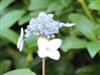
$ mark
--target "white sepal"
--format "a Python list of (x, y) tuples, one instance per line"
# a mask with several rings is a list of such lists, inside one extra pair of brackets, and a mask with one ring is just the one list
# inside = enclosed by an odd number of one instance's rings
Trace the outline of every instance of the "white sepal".
[(61, 45), (62, 42), (61, 39), (58, 39), (48, 40), (45, 38), (40, 37), (40, 39), (39, 37), (37, 43), (38, 41), (38, 52), (37, 52), (39, 57), (42, 58), (48, 57), (54, 59), (55, 60), (59, 60), (60, 56), (60, 54), (58, 50), (57, 50)]
[(22, 50), (24, 41), (23, 36), (24, 38), (24, 32), (22, 27), (21, 30), (20, 36), (17, 43), (17, 50), (18, 48), (21, 53)]
[(70, 27), (75, 25), (75, 23), (65, 23), (64, 26), (66, 27)]

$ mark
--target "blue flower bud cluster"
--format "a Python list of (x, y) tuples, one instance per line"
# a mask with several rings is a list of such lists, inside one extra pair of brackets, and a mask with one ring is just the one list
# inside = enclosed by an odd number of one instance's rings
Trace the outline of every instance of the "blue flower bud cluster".
[(61, 27), (66, 25), (66, 23), (61, 22), (53, 20), (53, 14), (46, 14), (43, 12), (41, 12), (38, 17), (34, 18), (33, 17), (29, 23), (29, 26), (28, 24), (26, 31), (25, 29), (26, 34), (25, 35), (26, 38), (32, 35), (33, 34), (37, 34), (43, 37), (48, 37), (52, 38), (54, 35), (54, 34), (59, 32), (59, 28), (61, 28)]

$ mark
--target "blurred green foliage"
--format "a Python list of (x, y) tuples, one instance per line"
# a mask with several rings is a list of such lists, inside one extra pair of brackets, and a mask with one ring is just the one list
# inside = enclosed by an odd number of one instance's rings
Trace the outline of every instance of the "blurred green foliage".
[[(36, 17), (41, 12), (52, 13), (55, 15), (53, 19), (65, 22), (72, 22), (77, 24), (74, 27), (70, 28), (61, 28), (59, 34), (56, 34), (56, 38), (57, 37), (61, 38), (63, 42), (61, 47), (60, 49), (61, 57), (59, 61), (55, 61), (47, 58), (46, 63), (46, 74), (49, 75), (56, 75), (54, 74), (61, 75), (100, 75), (100, 1), (98, 0), (0, 0), (0, 75), (36, 75), (31, 71), (34, 71), (37, 75), (41, 75), (41, 60), (37, 55), (36, 50), (37, 52), (37, 46), (36, 44), (37, 36), (34, 36), (34, 35), (28, 39), (26, 39), (23, 51), (21, 53), (16, 49), (16, 45), (18, 38), (19, 33), (21, 27), (27, 28), (26, 27), (31, 19), (32, 18)], [(14, 70), (16, 71), (11, 71)]]

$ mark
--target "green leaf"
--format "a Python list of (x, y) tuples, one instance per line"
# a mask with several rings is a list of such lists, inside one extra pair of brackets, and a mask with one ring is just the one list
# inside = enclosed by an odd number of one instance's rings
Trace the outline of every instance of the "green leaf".
[(61, 10), (63, 7), (59, 1), (54, 1), (56, 2), (52, 2), (49, 6), (47, 10), (47, 12), (51, 12)]
[(100, 23), (98, 23), (95, 28), (96, 30), (96, 32), (99, 40), (100, 32)]
[(67, 38), (61, 41), (63, 42), (61, 48), (64, 52), (66, 52), (71, 49), (75, 49), (86, 48), (87, 42), (87, 41), (75, 38)]
[(69, 4), (74, 0), (60, 0), (62, 5), (65, 7), (69, 6)]
[(11, 61), (9, 60), (4, 60), (0, 62), (0, 75), (3, 73), (7, 72), (9, 69), (10, 71)]
[(29, 8), (28, 9), (32, 11), (35, 10), (37, 10), (46, 9), (50, 3), (50, 0), (31, 0), (30, 3)]
[(79, 75), (96, 75), (100, 74), (100, 64), (91, 64), (93, 65), (84, 66), (76, 70), (76, 74)]
[(19, 20), (18, 24), (21, 25), (22, 25), (26, 23), (32, 19), (33, 18), (39, 15), (37, 14), (42, 11), (34, 11), (32, 12), (31, 12), (28, 14), (19, 19)]
[(5, 29), (7, 30), (0, 31), (0, 37), (1, 37), (5, 38), (9, 40), (13, 43), (16, 44), (18, 39), (18, 37), (17, 33), (16, 33), (13, 31), (9, 29)]
[(10, 27), (20, 19), (25, 12), (24, 10), (14, 10), (12, 11), (11, 11), (6, 14), (0, 18), (0, 23), (1, 21), (0, 26), (3, 31), (4, 30)]
[[(22, 55), (20, 55), (20, 57), (19, 55), (17, 59), (15, 59), (14, 63), (15, 61), (15, 67), (16, 69), (25, 68), (29, 67), (29, 62), (28, 62), (26, 57)], [(23, 62), (24, 60), (24, 64)]]
[(100, 10), (100, 1), (98, 0), (90, 0), (89, 2), (89, 6), (87, 6), (91, 9), (96, 10)]
[(30, 12), (29, 15), (30, 16), (33, 18), (38, 16), (38, 14), (42, 11), (32, 11), (34, 12)]
[(16, 0), (1, 0), (0, 3), (0, 12), (1, 12), (6, 8), (12, 3)]
[[(58, 14), (56, 15), (61, 14), (62, 14), (63, 10), (62, 12), (63, 8), (66, 8), (71, 4), (72, 0), (54, 0), (56, 1), (52, 1), (52, 2), (48, 7), (47, 12), (57, 12), (54, 14)], [(65, 9), (65, 11), (66, 11), (66, 10)]]
[(28, 8), (30, 1), (31, 0), (22, 0), (25, 6), (26, 5)]
[(9, 73), (2, 74), (5, 75), (36, 75), (36, 74), (28, 69), (16, 69), (16, 70), (8, 72)]
[(77, 29), (78, 30), (89, 39), (92, 40), (96, 40), (96, 34), (94, 30), (95, 30), (91, 21), (86, 17), (84, 15), (78, 14), (72, 13), (74, 14), (70, 14), (69, 16), (69, 19), (73, 22), (77, 24), (75, 26)]
[(28, 15), (23, 16), (25, 17), (20, 18), (18, 24), (21, 25), (25, 24), (26, 23), (30, 20), (31, 20), (31, 17)]
[(99, 52), (100, 48), (100, 43), (98, 42), (90, 42), (87, 44), (87, 48), (89, 53), (92, 58)]
[(37, 44), (37, 40), (38, 36), (34, 35), (32, 35), (32, 36), (25, 40), (25, 45), (24, 43), (25, 46), (23, 50), (25, 53), (31, 53), (36, 51), (37, 49), (36, 48)]

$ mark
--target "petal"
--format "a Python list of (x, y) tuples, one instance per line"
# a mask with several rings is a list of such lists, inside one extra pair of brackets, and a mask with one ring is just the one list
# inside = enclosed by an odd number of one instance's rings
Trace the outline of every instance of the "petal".
[(60, 56), (60, 54), (58, 50), (53, 50), (48, 52), (48, 57), (54, 59), (55, 60), (59, 60)]
[(70, 27), (75, 25), (75, 23), (65, 23), (64, 26), (66, 27)]
[(40, 37), (39, 37), (37, 41), (38, 45), (38, 49), (43, 51), (44, 49), (45, 51), (48, 46), (48, 42), (49, 43), (47, 39)]
[(25, 34), (25, 38), (27, 38), (31, 36), (32, 34), (32, 32), (31, 32), (26, 29), (25, 31), (26, 33)]
[(53, 18), (54, 15), (53, 14), (49, 14), (47, 15), (51, 18)]
[(47, 55), (46, 51), (38, 50), (38, 52), (37, 52), (39, 57), (42, 58), (48, 57), (47, 56)]
[(18, 48), (21, 52), (22, 51), (24, 40), (20, 38), (19, 39), (17, 45), (17, 50)]
[(23, 28), (21, 28), (21, 33), (20, 35), (23, 39), (24, 33), (24, 32)]
[(20, 47), (19, 48), (20, 53), (21, 52), (23, 48), (24, 39), (21, 43)]
[(61, 39), (52, 39), (54, 40), (50, 40), (49, 43), (49, 47), (51, 50), (55, 50), (59, 48), (60, 47), (62, 42)]
[(44, 12), (40, 12), (42, 13), (39, 13), (39, 17), (42, 17), (47, 16)]
[(21, 28), (21, 31), (20, 36), (17, 43), (17, 48), (21, 51), (22, 51), (24, 40), (23, 38), (24, 34), (23, 28)]

